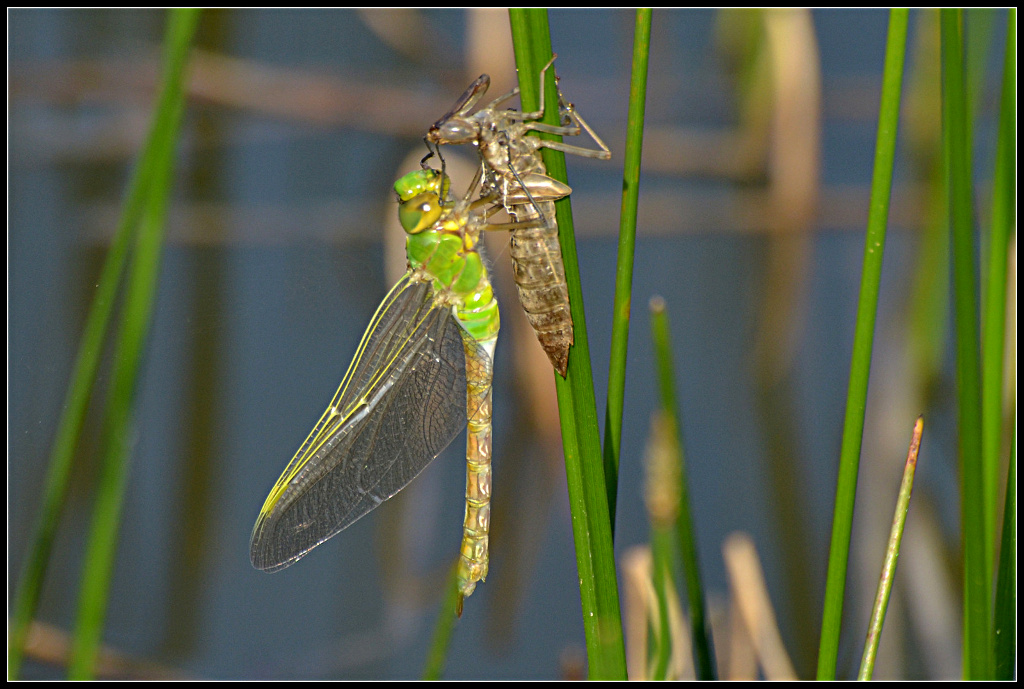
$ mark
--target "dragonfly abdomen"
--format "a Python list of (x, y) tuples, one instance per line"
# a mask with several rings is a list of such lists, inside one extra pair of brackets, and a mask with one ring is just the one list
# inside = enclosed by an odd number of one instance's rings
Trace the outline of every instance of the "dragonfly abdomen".
[(573, 327), (569, 298), (557, 230), (554, 220), (554, 203), (549, 201), (538, 202), (544, 216), (550, 217), (550, 222), (544, 222), (531, 206), (519, 206), (511, 211), (516, 220), (538, 220), (535, 225), (512, 230), (510, 242), (510, 253), (513, 263), (513, 272), (520, 302), (535, 333), (555, 369), (564, 376), (566, 372), (569, 349), (573, 343)]
[[(494, 337), (484, 341), (475, 340), (467, 333), (462, 337), (466, 348), (467, 408), (467, 465), (464, 528), (457, 573), (460, 598), (470, 596), (478, 582), (485, 580), (488, 571), (491, 486), (492, 433), (492, 397), (493, 355), (497, 332)], [(478, 348), (483, 348), (487, 356), (478, 356)]]

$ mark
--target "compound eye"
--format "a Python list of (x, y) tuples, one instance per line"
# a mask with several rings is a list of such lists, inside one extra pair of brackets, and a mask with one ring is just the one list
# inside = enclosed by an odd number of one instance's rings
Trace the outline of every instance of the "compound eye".
[(412, 234), (417, 234), (434, 225), (440, 217), (443, 209), (436, 193), (430, 192), (424, 192), (400, 204), (399, 213), (400, 222), (407, 233)]
[(400, 202), (408, 201), (417, 195), (429, 191), (438, 191), (442, 184), (442, 174), (434, 169), (426, 168), (408, 173), (395, 182), (394, 187)]

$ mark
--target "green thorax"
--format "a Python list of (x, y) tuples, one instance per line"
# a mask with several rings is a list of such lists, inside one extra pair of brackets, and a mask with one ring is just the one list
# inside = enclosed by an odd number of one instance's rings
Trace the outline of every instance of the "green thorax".
[(400, 201), (399, 218), (407, 233), (407, 259), (411, 270), (432, 280), (436, 303), (451, 306), (465, 330), (477, 340), (491, 339), (496, 336), (498, 328), (498, 310), (486, 269), (477, 248), (479, 228), (470, 213), (458, 204), (442, 201), (450, 183), (446, 175), (427, 169), (407, 174), (394, 184)]

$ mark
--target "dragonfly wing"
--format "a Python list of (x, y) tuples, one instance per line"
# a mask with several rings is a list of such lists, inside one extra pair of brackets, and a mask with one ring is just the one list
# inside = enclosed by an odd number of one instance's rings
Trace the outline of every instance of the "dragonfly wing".
[(486, 74), (481, 74), (466, 90), (459, 98), (451, 109), (441, 118), (435, 122), (432, 128), (437, 128), (455, 116), (466, 114), (487, 90), (490, 83), (490, 77)]
[(465, 358), (460, 328), (449, 309), (433, 306), (431, 286), (405, 277), (388, 296), (373, 318), (354, 360), (332, 403), (276, 484), (258, 518), (251, 541), (251, 559), (256, 568), (272, 572), (289, 565), (400, 491), (455, 438), (466, 424), (466, 391)]

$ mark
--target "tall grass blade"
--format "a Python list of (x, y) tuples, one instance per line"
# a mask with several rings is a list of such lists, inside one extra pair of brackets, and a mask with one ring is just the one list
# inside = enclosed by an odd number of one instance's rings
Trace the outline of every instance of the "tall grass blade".
[(1016, 511), (1016, 425), (1015, 423), (1011, 447), (1001, 544), (1001, 555), (997, 572), (996, 597), (994, 621), (996, 680), (1011, 680), (1016, 678), (1016, 663), (1017, 657), (1016, 634), (1017, 613), (1016, 594), (1016, 560), (1017, 554)]
[(604, 460), (610, 519), (614, 530), (616, 510), (618, 476), (631, 302), (631, 296), (644, 125), (652, 11), (649, 7), (636, 10), (633, 57), (627, 129), (616, 275), (616, 286), (614, 298), (605, 427)]
[[(679, 442), (673, 421), (663, 407), (654, 412), (644, 459), (645, 480), (644, 497), (650, 528), (650, 567), (647, 573), (654, 600), (643, 607), (644, 625), (650, 630), (649, 648), (645, 650), (642, 670), (634, 665), (631, 669), (636, 675), (630, 679), (679, 679), (670, 675), (670, 665), (673, 659), (673, 649), (678, 643), (674, 636), (670, 607), (678, 598), (674, 589), (673, 568), (674, 553), (673, 534), (680, 503), (680, 474), (681, 468)], [(641, 639), (630, 638), (631, 643), (641, 643)]]
[[(587, 644), (589, 678), (594, 679), (626, 679), (626, 666), (610, 520), (582, 295), (573, 229), (570, 198), (556, 202), (556, 215), (574, 326), (574, 344), (571, 350), (566, 379), (555, 374), (578, 570), (580, 579), (584, 628)], [(524, 110), (536, 109), (539, 105), (537, 82), (540, 70), (552, 57), (546, 9), (509, 9), (521, 94), (521, 103)], [(543, 148), (544, 161), (549, 176), (567, 182), (564, 154)], [(546, 81), (545, 103), (554, 104), (559, 102), (552, 69)], [(548, 107), (543, 121), (558, 125), (558, 107)]]
[(923, 430), (923, 417), (918, 417), (914, 427), (898, 498), (878, 589), (873, 607), (858, 679), (866, 681), (871, 679), (888, 603), (894, 580), (901, 542), (910, 500)]
[(649, 679), (662, 680), (670, 679), (669, 672), (674, 642), (672, 635), (669, 608), (669, 600), (674, 583), (672, 577), (672, 552), (671, 531), (670, 527), (655, 527), (652, 531), (652, 574), (657, 606), (657, 624), (653, 625), (656, 631), (653, 637), (654, 667)]
[(907, 138), (907, 153), (915, 178), (919, 179), (925, 195), (925, 203), (916, 253), (913, 282), (908, 308), (909, 318), (907, 342), (917, 394), (926, 400), (932, 397), (944, 375), (944, 366), (949, 346), (950, 312), (950, 235), (948, 227), (948, 205), (939, 152), (941, 135), (939, 119), (935, 115), (940, 103), (939, 9), (922, 9), (915, 12), (913, 63), (908, 79), (904, 108), (909, 121), (917, 121), (912, 127), (913, 135)]
[(688, 599), (696, 675), (699, 680), (716, 680), (715, 656), (711, 636), (708, 628), (703, 587), (690, 504), (684, 447), (680, 419), (680, 411), (675, 392), (675, 373), (672, 359), (671, 336), (665, 302), (661, 297), (654, 297), (650, 303), (652, 337), (656, 356), (658, 381), (663, 411), (670, 428), (669, 437), (675, 441), (679, 468), (678, 508), (676, 515), (676, 533)]
[(982, 320), (982, 444), (986, 540), (986, 560), (993, 560), (995, 551), (999, 483), (1002, 472), (1004, 422), (1007, 416), (1004, 406), (1004, 383), (1007, 378), (1004, 368), (1008, 287), (1008, 257), (1010, 242), (1016, 224), (1016, 61), (1015, 8), (1010, 8), (1008, 15), (1001, 102), (994, 174), (991, 221), (985, 265), (984, 313)]
[[(1002, 99), (996, 164), (987, 287), (984, 344), (983, 412), (985, 461), (998, 463), (1002, 453), (999, 441), (1002, 429), (1003, 339), (1005, 335), (1005, 321), (1007, 289), (1006, 264), (1008, 243), (1016, 225), (1016, 133), (1017, 106), (1016, 95), (1016, 9), (1011, 7), (1008, 13)], [(1017, 555), (1016, 520), (1016, 424), (1014, 420), (1004, 505), (1002, 533), (996, 583), (993, 633), (995, 641), (995, 679), (1014, 680), (1017, 656), (1016, 635), (1016, 559)]]
[(49, 558), (64, 504), (75, 451), (103, 351), (103, 346), (127, 258), (129, 245), (134, 236), (152, 175), (155, 149), (151, 142), (144, 149), (128, 185), (121, 216), (109, 251), (103, 265), (89, 312), (59, 420), (44, 482), (42, 501), (29, 542), (29, 547), (12, 602), (12, 617), (10, 625), (8, 667), (9, 679), (17, 679), (29, 626), (35, 614), (48, 566)]
[[(976, 124), (984, 104), (983, 97), (986, 84), (985, 76), (991, 62), (991, 48), (994, 32), (997, 9), (982, 7), (975, 8), (967, 7), (962, 16), (962, 34), (961, 38), (967, 136), (966, 141), (967, 159), (973, 167), (976, 135)], [(991, 574), (994, 566), (997, 526), (999, 478), (1001, 468), (998, 463), (989, 462), (990, 455), (985, 451), (984, 422), (985, 410), (982, 406), (981, 475), (984, 514), (983, 518), (985, 537), (983, 541), (986, 562)], [(982, 405), (985, 405), (984, 380), (982, 380)], [(985, 347), (983, 339), (980, 356), (984, 356)], [(992, 266), (988, 266), (987, 275), (992, 275)], [(986, 293), (983, 288), (980, 293), (983, 301)], [(981, 370), (984, 379), (984, 359)], [(989, 324), (983, 317), (980, 323)], [(989, 246), (990, 251), (999, 250)]]
[(450, 643), (456, 622), (459, 616), (456, 611), (462, 599), (459, 591), (456, 560), (447, 579), (444, 599), (442, 603), (432, 639), (422, 677), (423, 680), (435, 681), (441, 679), (445, 664)]
[(980, 365), (978, 347), (979, 337), (972, 198), (973, 190), (968, 141), (969, 133), (964, 76), (963, 41), (963, 11), (955, 9), (943, 9), (940, 16), (941, 35), (943, 158), (948, 195), (952, 240), (954, 317), (959, 418), (959, 444), (961, 479), (961, 520), (964, 566), (964, 676), (968, 679), (989, 679), (992, 671), (991, 621), (990, 617), (992, 568), (985, 542), (986, 533), (981, 438), (981, 400)]
[(76, 630), (72, 645), (69, 674), (72, 679), (91, 679), (101, 639), (116, 550), (121, 510), (128, 473), (133, 403), (139, 370), (152, 313), (161, 256), (164, 224), (173, 180), (174, 149), (184, 109), (184, 82), (189, 48), (198, 18), (198, 10), (177, 10), (170, 11), (166, 39), (166, 61), (158, 108), (148, 144), (153, 148), (153, 155), (143, 157), (153, 168), (143, 173), (150, 184), (140, 192), (146, 196), (138, 227), (113, 366), (108, 404), (102, 428), (103, 457), (93, 521), (85, 557)]
[(893, 9), (890, 14), (871, 195), (849, 385), (836, 493), (817, 675), (820, 680), (835, 679), (855, 498), (881, 273), (891, 191), (909, 11), (905, 9)]

